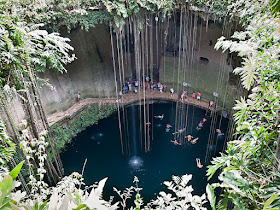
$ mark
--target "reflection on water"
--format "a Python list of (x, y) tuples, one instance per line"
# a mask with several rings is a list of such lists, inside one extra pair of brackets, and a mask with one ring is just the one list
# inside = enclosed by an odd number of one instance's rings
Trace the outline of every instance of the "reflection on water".
[(129, 158), (129, 162), (128, 162), (130, 167), (133, 169), (140, 169), (143, 165), (143, 161), (140, 157), (134, 156), (130, 159)]

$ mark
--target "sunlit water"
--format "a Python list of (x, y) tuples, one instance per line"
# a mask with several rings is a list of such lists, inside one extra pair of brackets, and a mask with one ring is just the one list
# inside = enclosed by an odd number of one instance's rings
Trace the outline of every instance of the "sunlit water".
[[(141, 108), (141, 122), (140, 119), (140, 105), (134, 105), (125, 107), (125, 111), (120, 113), (122, 124), (123, 147), (124, 155), (122, 155), (122, 151), (117, 112), (106, 119), (101, 120), (98, 124), (90, 127), (78, 135), (68, 147), (61, 157), (64, 165), (66, 175), (76, 171), (81, 173), (84, 162), (88, 158), (84, 173), (85, 183), (89, 185), (106, 177), (109, 177), (104, 189), (104, 197), (108, 199), (110, 195), (118, 196), (112, 189), (113, 186), (120, 190), (133, 185), (134, 175), (140, 179), (139, 186), (143, 188), (141, 194), (146, 202), (154, 198), (159, 191), (166, 189), (161, 183), (166, 180), (171, 180), (171, 175), (177, 175), (192, 174), (193, 177), (190, 183), (195, 190), (194, 193), (200, 195), (204, 193), (207, 183), (206, 166), (210, 161), (205, 162), (211, 119), (206, 122), (201, 130), (197, 131), (196, 127), (205, 115), (206, 111), (190, 105), (185, 107), (188, 111), (187, 128), (187, 134), (200, 138), (195, 145), (188, 143), (181, 146), (175, 145), (169, 141), (174, 139), (173, 133), (175, 128), (176, 112), (176, 103), (172, 102), (167, 103), (157, 103), (149, 105), (149, 120), (151, 124), (147, 129), (151, 139), (151, 150), (147, 153), (144, 152), (144, 140), (143, 105)], [(217, 132), (214, 135), (214, 143), (208, 146), (208, 154), (216, 156), (222, 150), (224, 142), (224, 137), (217, 138)], [(227, 127), (228, 119), (222, 118), (221, 130), (225, 132)], [(196, 158), (200, 158), (204, 167), (200, 170), (196, 165)], [(212, 131), (217, 128), (220, 122), (220, 116), (215, 121)], [(153, 116), (164, 114), (164, 120), (154, 118)], [(167, 122), (173, 126), (170, 130), (166, 129)], [(181, 128), (178, 124), (177, 130)], [(142, 137), (142, 144), (139, 142)], [(177, 121), (179, 114), (177, 111)]]

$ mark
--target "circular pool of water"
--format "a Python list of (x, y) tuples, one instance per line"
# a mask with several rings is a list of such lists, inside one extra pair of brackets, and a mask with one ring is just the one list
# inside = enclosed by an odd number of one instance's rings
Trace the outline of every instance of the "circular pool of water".
[[(220, 115), (215, 118), (209, 118), (204, 124), (202, 130), (197, 130), (196, 127), (205, 115), (205, 110), (199, 108), (191, 105), (183, 105), (176, 109), (176, 102), (167, 102), (163, 103), (154, 103), (145, 106), (146, 118), (150, 125), (143, 124), (144, 114), (144, 106), (136, 105), (125, 106), (120, 112), (121, 124), (121, 136), (118, 121), (118, 114), (116, 113), (105, 119), (99, 121), (99, 123), (88, 128), (76, 137), (61, 156), (66, 175), (76, 171), (81, 173), (85, 159), (87, 158), (87, 162), (84, 173), (85, 183), (89, 185), (102, 179), (108, 177), (104, 190), (104, 198), (108, 200), (110, 195), (117, 197), (117, 194), (111, 188), (115, 187), (119, 190), (123, 190), (133, 184), (134, 175), (140, 179), (139, 186), (144, 189), (140, 192), (146, 203), (157, 196), (155, 195), (166, 188), (161, 184), (167, 180), (171, 180), (172, 175), (177, 175), (192, 174), (193, 177), (190, 183), (194, 189), (194, 194), (202, 195), (205, 191), (207, 183), (206, 168), (210, 161), (212, 156), (217, 156), (222, 149), (224, 144), (224, 137), (218, 137), (214, 130), (219, 127), (220, 121)], [(184, 137), (190, 133), (194, 138), (199, 137), (198, 143), (194, 144), (187, 142)], [(225, 118), (221, 118), (221, 129), (226, 135), (228, 120)], [(196, 165), (196, 158), (200, 158), (204, 167), (200, 170)], [(174, 137), (173, 133), (185, 127), (186, 131)], [(169, 141), (176, 139), (182, 142), (182, 146), (176, 145)], [(215, 133), (210, 135), (214, 143), (208, 144), (210, 130)], [(150, 151), (145, 153), (145, 145), (148, 146), (148, 140), (150, 140)], [(163, 120), (152, 117), (164, 114)], [(166, 124), (173, 125), (170, 130), (166, 129)], [(214, 176), (212, 180), (216, 181)]]

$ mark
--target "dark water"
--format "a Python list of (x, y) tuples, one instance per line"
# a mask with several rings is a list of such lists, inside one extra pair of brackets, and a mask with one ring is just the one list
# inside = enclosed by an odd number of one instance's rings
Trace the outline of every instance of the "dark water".
[[(220, 117), (214, 119), (209, 118), (201, 130), (197, 131), (196, 127), (205, 115), (205, 110), (189, 105), (177, 110), (184, 110), (177, 113), (177, 123), (180, 118), (181, 121), (177, 126), (177, 130), (187, 124), (185, 134), (190, 134), (195, 137), (199, 137), (198, 141), (195, 145), (187, 143), (180, 146), (172, 144), (169, 140), (175, 140), (173, 135), (176, 117), (176, 103), (172, 102), (166, 103), (157, 103), (149, 105), (149, 120), (151, 123), (149, 131), (147, 125), (147, 135), (150, 135), (151, 143), (151, 151), (147, 153), (144, 152), (144, 140), (145, 138), (143, 120), (143, 106), (135, 105), (129, 106), (120, 114), (122, 123), (123, 148), (124, 154), (122, 156), (122, 151), (117, 113), (106, 119), (101, 120), (98, 125), (90, 127), (78, 135), (68, 147), (61, 157), (64, 165), (66, 175), (76, 171), (81, 173), (84, 162), (86, 158), (88, 159), (84, 173), (85, 183), (89, 185), (106, 177), (109, 177), (104, 189), (104, 197), (108, 199), (110, 195), (118, 196), (112, 189), (113, 186), (120, 190), (133, 185), (134, 175), (140, 179), (139, 186), (143, 188), (141, 195), (146, 203), (156, 195), (157, 193), (165, 188), (161, 183), (166, 180), (171, 180), (171, 175), (177, 175), (192, 174), (193, 177), (190, 183), (194, 189), (194, 194), (201, 194), (205, 193), (205, 188), (207, 184), (206, 167), (210, 159), (205, 163), (205, 158), (207, 150), (209, 132), (212, 120), (212, 131), (219, 126), (220, 121)], [(224, 142), (224, 137), (217, 138), (217, 132), (214, 135), (214, 143), (208, 147), (208, 155), (215, 156), (222, 150)], [(227, 126), (228, 120), (224, 118), (222, 120), (221, 130), (225, 133)], [(200, 158), (204, 167), (200, 170), (196, 165), (196, 158)], [(160, 120), (151, 116), (164, 114), (164, 119)], [(166, 126), (167, 122), (173, 126), (169, 132), (166, 132)], [(182, 135), (175, 138), (182, 141), (184, 136)], [(188, 116), (187, 120), (183, 117), (178, 116)], [(143, 139), (141, 144), (139, 139)]]

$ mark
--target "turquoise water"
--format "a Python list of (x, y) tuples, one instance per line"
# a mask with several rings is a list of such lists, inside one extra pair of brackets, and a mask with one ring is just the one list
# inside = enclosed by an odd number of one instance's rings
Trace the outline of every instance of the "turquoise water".
[[(151, 142), (151, 150), (145, 154), (144, 145), (144, 138), (145, 140), (143, 117), (143, 106), (137, 105), (126, 106), (120, 113), (122, 125), (123, 148), (124, 154), (122, 154), (122, 150), (117, 112), (106, 119), (99, 121), (98, 125), (91, 126), (77, 136), (68, 147), (66, 151), (61, 156), (64, 166), (66, 175), (70, 174), (74, 171), (81, 172), (85, 160), (87, 157), (87, 162), (84, 173), (85, 183), (89, 185), (106, 177), (109, 177), (104, 189), (104, 196), (107, 200), (110, 195), (118, 196), (112, 189), (113, 186), (120, 190), (122, 190), (132, 185), (134, 176), (138, 177), (140, 181), (138, 185), (144, 189), (140, 192), (146, 203), (154, 198), (159, 191), (166, 189), (161, 183), (166, 180), (171, 180), (171, 175), (177, 175), (192, 174), (193, 178), (190, 183), (194, 189), (194, 194), (203, 194), (207, 185), (206, 166), (209, 162), (210, 158), (205, 162), (209, 133), (212, 118), (208, 119), (201, 130), (197, 131), (196, 127), (205, 115), (205, 110), (189, 105), (185, 105), (177, 109), (177, 118), (176, 115), (176, 102), (168, 102), (166, 103), (155, 103), (149, 105), (149, 120), (151, 124), (146, 134), (150, 136)], [(176, 122), (180, 119), (181, 123), (177, 123), (176, 130), (186, 127), (186, 133), (175, 138), (182, 141), (185, 135), (190, 134), (195, 137), (199, 137), (197, 144), (191, 144), (187, 142), (181, 146), (175, 145), (169, 141), (174, 139), (173, 131), (174, 133)], [(222, 150), (224, 142), (224, 137), (217, 138), (217, 132), (214, 135), (214, 143), (208, 146), (208, 155), (215, 156)], [(227, 128), (228, 120), (222, 117), (221, 131), (225, 132)], [(220, 119), (219, 115), (212, 124), (212, 130), (219, 127)], [(196, 158), (200, 158), (204, 167), (200, 170), (196, 165)], [(173, 126), (169, 132), (165, 132), (167, 123)], [(163, 121), (152, 116), (164, 114)]]

